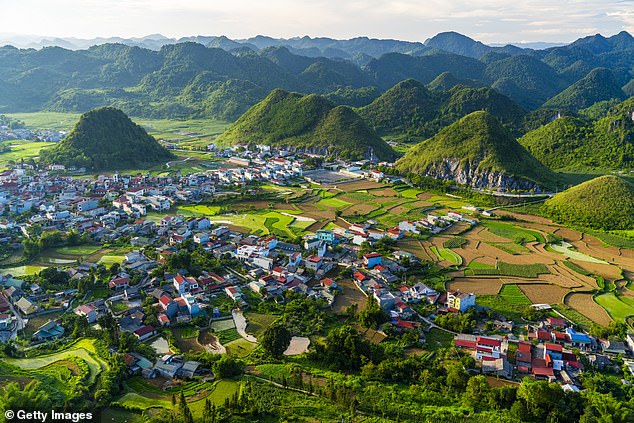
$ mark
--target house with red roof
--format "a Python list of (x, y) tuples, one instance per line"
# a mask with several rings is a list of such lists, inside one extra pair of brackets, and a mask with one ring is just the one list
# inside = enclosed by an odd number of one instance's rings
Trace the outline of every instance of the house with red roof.
[(338, 289), (338, 285), (335, 281), (330, 278), (323, 278), (325, 279), (321, 279), (320, 282), (321, 286), (322, 286), (328, 289), (333, 290)]
[(159, 300), (159, 304), (160, 306), (168, 317), (174, 317), (178, 312), (178, 306), (176, 303), (169, 295), (165, 294), (165, 295), (161, 296)]
[(159, 313), (157, 317), (160, 324), (164, 327), (169, 326), (171, 322), (170, 323), (170, 318), (164, 313)]
[(498, 339), (483, 337), (480, 336), (476, 338), (476, 359), (487, 360), (494, 360), (502, 357), (502, 342)]
[(315, 255), (311, 255), (305, 260), (305, 264), (306, 268), (310, 269), (316, 272), (321, 267), (323, 263), (323, 259), (320, 257)]
[(124, 290), (128, 288), (129, 288), (129, 278), (127, 277), (121, 277), (113, 279), (109, 282), (109, 288), (116, 291)]
[(133, 331), (133, 334), (137, 337), (139, 341), (143, 341), (149, 338), (155, 334), (156, 333), (154, 327), (150, 325), (145, 325)]

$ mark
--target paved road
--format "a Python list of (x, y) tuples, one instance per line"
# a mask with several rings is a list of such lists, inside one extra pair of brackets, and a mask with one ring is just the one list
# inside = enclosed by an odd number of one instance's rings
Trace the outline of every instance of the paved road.
[(257, 339), (252, 335), (248, 334), (246, 331), (247, 322), (241, 311), (237, 310), (233, 310), (232, 315), (237, 331), (241, 337), (250, 342), (256, 343)]

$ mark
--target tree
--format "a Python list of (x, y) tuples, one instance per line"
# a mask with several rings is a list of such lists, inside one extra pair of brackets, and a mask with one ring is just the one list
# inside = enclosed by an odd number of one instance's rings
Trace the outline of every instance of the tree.
[(222, 357), (213, 363), (213, 371), (217, 378), (227, 378), (240, 375), (244, 368), (244, 363), (229, 356), (223, 355)]
[(463, 398), (466, 404), (477, 411), (483, 410), (488, 406), (487, 402), (491, 389), (485, 377), (481, 375), (473, 377), (468, 380), (465, 394)]
[(279, 325), (272, 325), (267, 328), (262, 335), (259, 340), (262, 346), (267, 353), (274, 357), (280, 357), (290, 344), (291, 338), (291, 332), (283, 326), (278, 324)]
[(387, 315), (383, 309), (380, 306), (377, 300), (373, 296), (369, 296), (365, 306), (363, 310), (359, 314), (358, 318), (361, 325), (367, 328), (372, 328), (376, 329), (383, 323), (387, 320)]

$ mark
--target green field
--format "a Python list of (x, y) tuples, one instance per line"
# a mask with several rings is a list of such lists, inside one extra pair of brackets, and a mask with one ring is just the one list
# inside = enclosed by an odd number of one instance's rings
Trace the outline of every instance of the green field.
[(517, 285), (513, 284), (506, 284), (502, 286), (499, 294), (504, 300), (512, 304), (521, 305), (528, 305), (533, 304), (525, 295)]
[(98, 262), (98, 264), (103, 264), (109, 266), (115, 263), (120, 264), (126, 258), (122, 255), (103, 255)]
[(567, 260), (560, 261), (565, 265), (565, 266), (574, 271), (585, 276), (590, 276), (592, 272), (589, 272), (574, 263)]
[(32, 275), (38, 273), (49, 266), (31, 265), (25, 265), (23, 266), (18, 266), (7, 268), (0, 269), (0, 274), (9, 274), (17, 276), (24, 275)]
[(94, 254), (102, 248), (101, 246), (91, 245), (80, 245), (78, 246), (71, 246), (59, 247), (53, 250), (58, 254), (65, 255), (86, 256)]
[(467, 239), (463, 237), (457, 236), (455, 236), (448, 240), (444, 241), (443, 246), (443, 247), (448, 248), (459, 248), (463, 246), (463, 245), (467, 243)]
[(257, 346), (257, 344), (248, 341), (242, 338), (240, 338), (223, 345), (227, 348), (227, 353), (233, 356), (241, 357), (245, 357), (249, 355)]
[(333, 197), (329, 197), (331, 198), (325, 198), (316, 203), (318, 205), (334, 208), (341, 209), (350, 206), (352, 203)]
[[(172, 394), (178, 394), (182, 388), (184, 395), (188, 398), (188, 404), (189, 407), (196, 418), (201, 418), (206, 398), (209, 398), (211, 402), (217, 406), (224, 405), (225, 399), (229, 398), (237, 392), (240, 388), (240, 382), (229, 380), (221, 380), (212, 385), (202, 382), (189, 382), (183, 386), (166, 391), (149, 384), (144, 381), (133, 378), (126, 383), (130, 391), (122, 396), (112, 403), (113, 406), (117, 406), (128, 409), (142, 411), (151, 408), (172, 408), (171, 397)], [(197, 399), (194, 401), (189, 400), (193, 395), (197, 395)]]
[(494, 269), (496, 268), (492, 265), (484, 263), (479, 262), (476, 260), (474, 260), (468, 264), (468, 268), (473, 269)]
[(516, 243), (534, 242), (545, 243), (545, 239), (540, 233), (526, 229), (520, 227), (512, 224), (494, 221), (486, 221), (483, 225), (492, 233), (501, 237), (509, 239)]
[[(148, 119), (132, 117), (134, 122), (144, 127), (147, 132), (156, 138), (175, 143), (184, 148), (204, 148), (230, 125), (226, 122), (208, 119), (187, 119), (183, 120), (165, 119)], [(34, 113), (21, 113), (11, 114), (7, 116), (24, 121), (28, 128), (36, 129), (71, 130), (79, 119), (80, 114), (74, 113), (40, 112)]]
[(41, 149), (53, 145), (53, 143), (45, 142), (35, 142), (27, 140), (12, 140), (0, 142), (0, 147), (5, 148), (6, 146), (10, 146), (10, 151), (0, 153), (0, 168), (7, 168), (10, 162), (18, 162), (21, 160), (27, 160), (38, 157)]
[(89, 382), (93, 384), (100, 372), (108, 368), (107, 363), (97, 356), (93, 340), (87, 339), (82, 339), (64, 350), (53, 354), (35, 357), (18, 359), (8, 358), (3, 359), (6, 363), (12, 365), (25, 369), (40, 369), (58, 361), (66, 359), (70, 357), (77, 357), (85, 361), (90, 370), (90, 377)]
[(177, 210), (177, 214), (190, 215), (215, 216), (220, 212), (221, 208), (220, 206), (214, 206), (198, 204), (199, 205), (189, 204), (187, 205), (182, 205), (178, 206)]
[(618, 296), (612, 292), (602, 294), (598, 295), (594, 298), (597, 303), (606, 310), (611, 317), (617, 321), (624, 321), (629, 316), (634, 314), (634, 301)]
[(430, 249), (435, 254), (439, 261), (445, 260), (450, 262), (456, 265), (462, 265), (463, 262), (462, 257), (450, 249), (448, 248), (439, 247), (431, 246)]
[(80, 114), (76, 113), (43, 112), (42, 112), (36, 112), (32, 113), (23, 113), (7, 114), (9, 117), (23, 121), (28, 128), (35, 129), (68, 130), (72, 129), (76, 122), (79, 120)]
[(476, 268), (471, 267), (465, 270), (465, 276), (491, 276), (495, 275), (520, 277), (527, 278), (537, 278), (541, 274), (548, 274), (550, 273), (547, 267), (543, 264), (513, 264), (502, 262), (498, 262), (498, 268), (488, 268), (484, 267)]

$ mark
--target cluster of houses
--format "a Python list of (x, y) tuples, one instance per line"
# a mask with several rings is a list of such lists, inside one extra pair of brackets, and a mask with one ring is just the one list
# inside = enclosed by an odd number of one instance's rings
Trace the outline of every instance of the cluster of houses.
[[(585, 370), (584, 361), (597, 370), (610, 369), (618, 370), (618, 366), (615, 362), (616, 357), (634, 357), (634, 334), (628, 334), (625, 341), (598, 339), (584, 332), (576, 330), (564, 318), (548, 317), (536, 326), (526, 325), (527, 334), (519, 337), (511, 335), (505, 336), (489, 336), (462, 334), (455, 335), (454, 340), (455, 346), (470, 352), (480, 364), (483, 372), (511, 379), (529, 376), (536, 378), (560, 383), (565, 390), (580, 391), (579, 375)], [(624, 360), (630, 372), (634, 373), (634, 361)]]
[(42, 130), (33, 130), (25, 128), (13, 128), (6, 122), (8, 124), (0, 123), (0, 141), (21, 140), (29, 140), (49, 142), (58, 142), (65, 137), (69, 133), (66, 131), (50, 130), (46, 129)]

